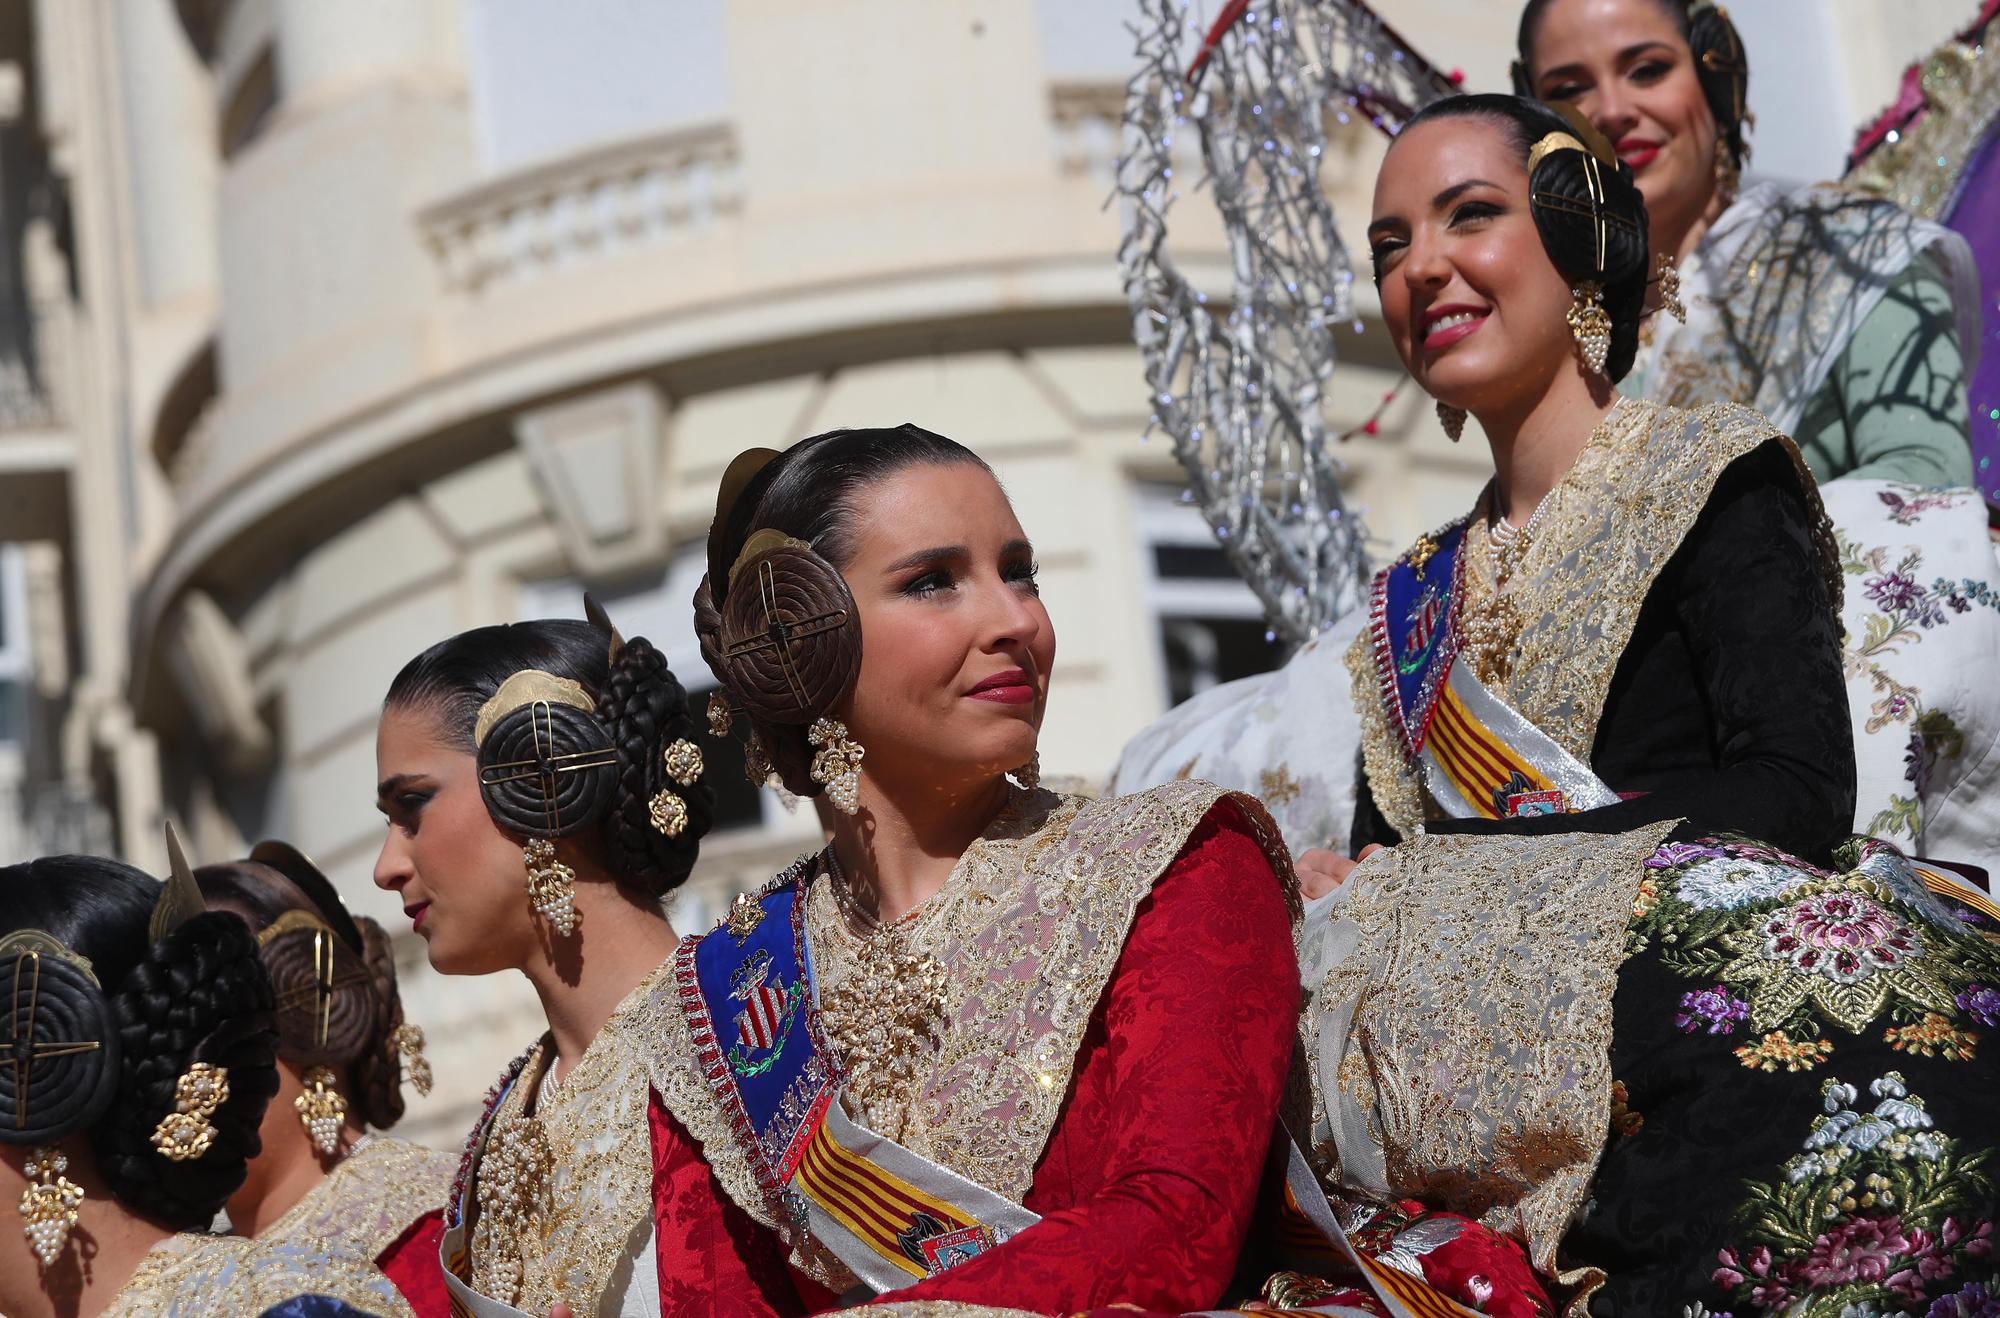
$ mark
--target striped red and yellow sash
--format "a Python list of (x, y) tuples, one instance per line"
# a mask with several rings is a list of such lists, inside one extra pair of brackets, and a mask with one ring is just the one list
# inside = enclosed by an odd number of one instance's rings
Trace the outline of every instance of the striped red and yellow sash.
[(926, 1277), (948, 1263), (926, 1256), (925, 1249), (958, 1238), (991, 1242), (984, 1226), (941, 1198), (928, 1193), (840, 1144), (823, 1121), (810, 1137), (792, 1183), (806, 1197), (883, 1258), (918, 1279)]
[(1447, 682), (1439, 697), (1424, 748), (1467, 804), (1483, 818), (1500, 818), (1505, 799), (1512, 794), (1558, 792), (1558, 788), (1543, 772), (1499, 737), (1469, 709), (1454, 685)]

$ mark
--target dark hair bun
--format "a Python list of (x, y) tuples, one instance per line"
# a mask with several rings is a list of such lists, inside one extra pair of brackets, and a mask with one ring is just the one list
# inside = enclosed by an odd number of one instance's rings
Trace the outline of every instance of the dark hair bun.
[(619, 772), (607, 753), (613, 748), (604, 726), (589, 712), (553, 701), (520, 706), (498, 719), (479, 746), (477, 756), (481, 790), (492, 819), (509, 831), (534, 838), (573, 835), (597, 823), (611, 806)]
[[(792, 724), (774, 724), (746, 711), (751, 737), (788, 792), (806, 798), (818, 796), (825, 789), (810, 776), (811, 754), (803, 730)], [(694, 597), (694, 627), (705, 662), (722, 683), (724, 692), (732, 692), (722, 651), (723, 619), (713, 600), (709, 580), (705, 576)]]
[(1716, 124), (1719, 138), (1739, 169), (1749, 154), (1744, 134), (1747, 116), (1748, 61), (1741, 38), (1723, 7), (1713, 3), (1697, 3), (1688, 12), (1688, 40), (1698, 80)]
[[(1547, 151), (1530, 172), (1531, 207), (1543, 244), (1559, 272), (1575, 286), (1587, 281), (1601, 283), (1605, 308), (1612, 324), (1611, 342), (1604, 371), (1614, 383), (1630, 371), (1637, 349), (1649, 272), (1648, 213), (1628, 166), (1612, 157), (1609, 161), (1587, 150), (1563, 149)], [(1588, 143), (1596, 134), (1581, 139)]]
[[(302, 1067), (345, 1067), (366, 1051), (379, 1029), (380, 1006), (363, 958), (328, 927), (290, 926), (267, 940), (261, 956), (274, 990), (281, 1057)], [(323, 965), (330, 988), (322, 1002), (321, 979)]]
[(375, 1009), (374, 1030), (347, 1070), (355, 1092), (348, 1096), (366, 1125), (375, 1130), (392, 1128), (404, 1115), (405, 1105), (401, 1087), (401, 1061), (394, 1035), (405, 1019), (396, 980), (391, 939), (377, 922), (367, 917), (354, 918), (364, 943), (364, 961)]
[[(129, 1207), (175, 1230), (204, 1230), (245, 1176), (248, 1161), (260, 1151), (258, 1126), (277, 1085), (272, 991), (247, 924), (232, 913), (210, 912), (194, 916), (149, 950), (108, 997), (120, 1042), (121, 1064), (116, 1102), (91, 1133), (96, 1166), (114, 1194)], [(175, 1163), (158, 1153), (150, 1140), (155, 1127), (175, 1105), (176, 1081), (197, 1059), (228, 1069), (229, 1096), (208, 1119), (217, 1128), (211, 1146), (201, 1157)]]
[[(615, 747), (617, 762), (604, 829), (610, 869), (621, 884), (657, 898), (686, 881), (714, 816), (714, 795), (705, 780), (686, 785), (670, 780), (665, 767), (666, 750), (676, 741), (694, 739), (696, 729), (685, 692), (660, 651), (643, 637), (626, 640), (613, 661), (597, 703), (597, 719)], [(672, 838), (653, 825), (652, 800), (664, 790), (675, 794), (686, 808), (686, 822)]]
[[(29, 1044), (25, 1060), (17, 1052), (12, 1065), (0, 1066), (0, 1142), (27, 1145), (50, 1144), (99, 1119), (115, 1096), (119, 1071), (119, 1039), (108, 1003), (90, 975), (65, 957), (18, 946), (0, 960), (0, 1002), (9, 1015), (9, 1039), (17, 1050)], [(93, 1043), (95, 1048), (47, 1054), (44, 1048)]]
[(789, 541), (758, 550), (754, 536), (719, 609), (720, 625), (712, 667), (743, 708), (759, 721), (787, 725), (809, 724), (846, 695), (858, 674), (861, 660), (861, 633), (852, 596), (839, 572), (812, 550)]

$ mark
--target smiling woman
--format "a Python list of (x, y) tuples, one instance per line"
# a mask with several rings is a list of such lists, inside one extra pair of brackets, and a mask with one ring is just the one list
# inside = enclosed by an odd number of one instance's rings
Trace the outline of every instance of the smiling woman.
[(1739, 187), (1748, 154), (1748, 53), (1723, 7), (1701, 0), (1529, 0), (1521, 14), (1516, 91), (1575, 106), (1609, 141), (1632, 172), (1652, 218), (1652, 253), (1679, 265), (1689, 323), (1656, 322), (1637, 361), (1631, 393), (1682, 406), (1730, 400), (1752, 406), (1794, 437), (1810, 470), (1823, 482), (1848, 475), (1954, 487), (1972, 483), (1965, 354), (1976, 345), (1978, 290), (1965, 240), (1884, 200), (1826, 184), (1787, 190), (1768, 182)]
[(1995, 1018), (1979, 994), (2000, 971), (1989, 900), (1873, 838), (1843, 839), (1856, 792), (1835, 613), (1841, 578), (1824, 511), (1795, 446), (1762, 417), (1730, 402), (1684, 411), (1618, 396), (1636, 338), (1649, 223), (1628, 167), (1582, 117), (1508, 96), (1440, 101), (1413, 118), (1386, 154), (1370, 228), (1385, 323), (1416, 380), (1481, 421), (1497, 472), (1471, 512), (1420, 539), (1373, 580), (1368, 628), (1348, 653), (1365, 748), (1355, 842), (1385, 844), (1355, 865), (1312, 852), (1310, 870), (1344, 877), (1337, 900), (1309, 914), (1300, 944), (1311, 996), (1304, 1030), (1317, 1078), (1309, 1149), (1329, 1203), (1318, 1222), (1347, 1261), (1271, 1279), (1268, 1301), (1332, 1303), (1338, 1313), (1832, 1314), (1958, 1312), (1993, 1292), (1990, 1092), (1994, 1059), (1975, 1049)]

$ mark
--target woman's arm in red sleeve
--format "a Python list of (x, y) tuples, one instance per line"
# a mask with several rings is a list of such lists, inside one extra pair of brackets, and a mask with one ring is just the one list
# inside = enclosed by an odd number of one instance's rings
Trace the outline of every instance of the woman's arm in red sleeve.
[(956, 1299), (1058, 1314), (1120, 1301), (1166, 1311), (1201, 1308), (1220, 1298), (1231, 1277), (1250, 1218), (1294, 1042), (1299, 986), (1287, 901), (1267, 858), (1246, 832), (1234, 805), (1214, 809), (1139, 910), (1100, 1009), (1113, 1073), (1101, 1155), (1107, 1170), (1096, 1193), (1045, 1218), (997, 1249), (884, 1299)]

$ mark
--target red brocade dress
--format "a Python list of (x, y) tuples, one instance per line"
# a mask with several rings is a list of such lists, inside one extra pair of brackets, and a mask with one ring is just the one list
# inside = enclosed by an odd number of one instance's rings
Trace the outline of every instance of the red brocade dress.
[(1120, 1301), (1160, 1308), (1198, 1307), (1222, 1296), (1244, 1241), (1293, 1043), (1298, 991), (1283, 976), (1294, 967), (1289, 913), (1265, 850), (1248, 829), (1242, 807), (1225, 802), (1212, 809), (1142, 903), (1076, 1060), (1070, 1091), (1022, 1202), (1043, 1219), (1001, 1247), (886, 1298), (973, 1301), (1054, 1314)]
[[(1028, 1209), (1041, 1220), (981, 1253), (881, 1298), (966, 1301), (1058, 1315), (1121, 1301), (1174, 1310), (1212, 1304), (1227, 1288), (1247, 1229), (1294, 1044), (1299, 987), (1293, 941), (1296, 901), (1289, 861), (1261, 805), (1202, 783), (1181, 783), (1107, 803), (1020, 792), (944, 884), (904, 925), (915, 952), (934, 957), (944, 973), (943, 1018), (918, 1063), (897, 1086), (846, 1074), (842, 1107), (909, 1150)], [(633, 1312), (634, 1286), (656, 1286), (660, 1313), (799, 1316), (865, 1295), (827, 1241), (801, 1229), (757, 1171), (757, 1151), (700, 1062), (716, 1042), (675, 984), (699, 941), (692, 939), (627, 1000), (558, 1086), (548, 1084), (540, 1045), (497, 1086), (454, 1192), (443, 1256), (459, 1287), (537, 1315), (560, 1298), (580, 1314)], [(842, 1019), (842, 1004), (866, 1001), (855, 939), (840, 926), (822, 864), (798, 865), (766, 893), (796, 884), (801, 937), (811, 951), (816, 1027), (838, 1060), (863, 1019)], [(531, 1220), (482, 1186), (498, 1151), (501, 1168), (544, 1161), (548, 1171)]]

